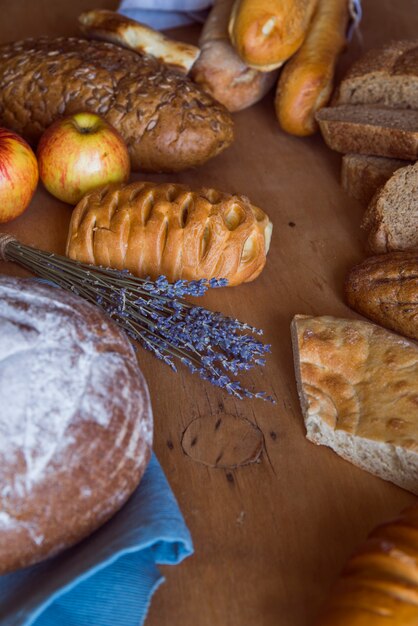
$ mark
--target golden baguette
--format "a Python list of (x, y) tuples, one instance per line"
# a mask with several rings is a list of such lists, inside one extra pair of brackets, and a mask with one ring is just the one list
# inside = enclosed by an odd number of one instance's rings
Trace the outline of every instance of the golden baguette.
[(308, 27), (317, 4), (317, 0), (236, 0), (231, 15), (229, 25), (229, 32), (231, 40), (243, 61), (248, 65), (262, 71), (269, 71), (279, 67), (299, 49), (306, 35)]
[(282, 128), (289, 133), (300, 136), (312, 135), (319, 127), (315, 119), (315, 112), (327, 104), (332, 92), (335, 67), (340, 54), (346, 44), (346, 32), (349, 20), (348, 0), (320, 0), (305, 41), (299, 50), (286, 65), (281, 74), (277, 88), (275, 102), (276, 114)]
[(110, 10), (92, 10), (82, 13), (79, 17), (79, 27), (82, 33), (91, 38), (108, 41), (146, 55), (152, 56), (161, 62), (187, 74), (199, 55), (200, 51), (198, 47), (170, 39), (159, 32), (141, 23)]
[(250, 106), (258, 101), (270, 90), (277, 78), (277, 71), (267, 72), (261, 72), (248, 66), (243, 62), (230, 42), (228, 31), (228, 26), (233, 0), (216, 0), (203, 28), (199, 43), (202, 52), (191, 70), (191, 77), (196, 82), (231, 112), (238, 111)]

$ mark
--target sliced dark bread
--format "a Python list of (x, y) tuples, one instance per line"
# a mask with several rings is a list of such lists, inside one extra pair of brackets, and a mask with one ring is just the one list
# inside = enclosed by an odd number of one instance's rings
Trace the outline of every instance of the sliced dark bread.
[(324, 140), (330, 148), (345, 154), (352, 152), (363, 154), (410, 160), (416, 160), (418, 156), (418, 110), (398, 110), (379, 108), (367, 105), (342, 105), (340, 106), (322, 108), (316, 115)]
[(367, 210), (363, 220), (362, 227), (368, 231), (368, 246), (373, 253), (383, 253), (395, 250), (403, 250), (418, 247), (418, 163), (397, 170), (381, 189), (377, 192)]
[(332, 104), (372, 104), (400, 109), (418, 109), (418, 39), (393, 41), (367, 53), (353, 65), (341, 83)]
[(349, 196), (355, 198), (365, 207), (367, 206), (376, 192), (391, 176), (398, 169), (411, 164), (411, 161), (374, 156), (355, 154), (348, 154), (343, 156), (342, 162), (341, 179), (341, 183), (343, 188)]

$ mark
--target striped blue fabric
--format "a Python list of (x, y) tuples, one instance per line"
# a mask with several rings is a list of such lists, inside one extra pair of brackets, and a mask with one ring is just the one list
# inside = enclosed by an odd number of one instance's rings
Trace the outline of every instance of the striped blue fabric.
[(191, 537), (170, 487), (154, 454), (140, 485), (128, 502), (117, 515), (89, 538), (59, 556), (21, 571), (0, 577), (0, 626), (93, 626), (140, 626), (145, 619), (153, 591), (164, 581), (156, 564), (177, 564), (193, 552)]

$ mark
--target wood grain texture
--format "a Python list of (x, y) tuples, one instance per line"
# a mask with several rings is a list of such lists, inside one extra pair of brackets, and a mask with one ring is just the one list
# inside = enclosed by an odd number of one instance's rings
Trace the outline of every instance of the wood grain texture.
[[(143, 350), (138, 355), (150, 387), (155, 417), (155, 449), (178, 500), (195, 541), (195, 555), (176, 568), (163, 567), (167, 580), (154, 597), (146, 626), (310, 626), (349, 554), (376, 524), (396, 514), (416, 498), (396, 487), (355, 468), (324, 447), (317, 447), (306, 440), (294, 379), (289, 326), (294, 313), (355, 316), (342, 301), (343, 281), (348, 269), (364, 256), (359, 226), (363, 214), (359, 204), (345, 196), (339, 185), (341, 157), (328, 150), (319, 137), (300, 139), (282, 134), (275, 119), (272, 97), (267, 97), (261, 104), (235, 115), (237, 139), (230, 149), (201, 168), (172, 177), (152, 176), (146, 178), (208, 186), (248, 195), (253, 202), (268, 212), (275, 225), (266, 269), (254, 283), (214, 292), (205, 298), (204, 303), (265, 329), (265, 339), (273, 345), (266, 369), (251, 376), (252, 384), (277, 396), (277, 406), (257, 401), (237, 402), (183, 370), (177, 376)], [(183, 432), (194, 418), (226, 414), (246, 418), (261, 428), (265, 447), (259, 462), (234, 469), (212, 468), (192, 460), (182, 449)], [(77, 13), (93, 6), (91, 0), (47, 1), (14, 0), (0, 22), (0, 42), (27, 35), (74, 33)], [(27, 213), (0, 230), (18, 235), (23, 242), (63, 253), (71, 209), (39, 190)], [(418, 23), (418, 0), (364, 0), (363, 47), (368, 48), (391, 38), (416, 35)], [(357, 39), (342, 60), (343, 69), (362, 52)], [(176, 34), (196, 41), (197, 28)], [(1, 272), (18, 273), (15, 267), (2, 264)]]

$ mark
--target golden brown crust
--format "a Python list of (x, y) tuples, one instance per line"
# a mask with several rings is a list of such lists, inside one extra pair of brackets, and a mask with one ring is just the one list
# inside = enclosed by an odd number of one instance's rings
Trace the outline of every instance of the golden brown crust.
[(327, 605), (315, 626), (415, 626), (418, 622), (418, 506), (413, 506), (402, 513), (399, 518), (375, 529), (364, 544), (349, 560), (335, 588), (331, 593)]
[(200, 51), (196, 46), (170, 39), (159, 32), (143, 24), (114, 11), (97, 9), (82, 13), (78, 19), (81, 32), (89, 38), (104, 40), (128, 48), (140, 54), (152, 56), (162, 63), (187, 74), (199, 55)]
[(418, 250), (400, 251), (369, 258), (353, 268), (348, 275), (345, 284), (345, 294), (348, 303), (353, 309), (385, 327), (400, 333), (405, 336), (418, 340)]
[(344, 431), (349, 434), (381, 443), (388, 443), (418, 453), (418, 423), (416, 417), (416, 409), (418, 401), (418, 347), (415, 343), (368, 322), (328, 317), (295, 316), (295, 325), (297, 334), (300, 374), (306, 404), (305, 421), (315, 416), (334, 430)]
[(0, 428), (2, 435), (0, 442), (0, 574), (40, 561), (78, 542), (110, 518), (125, 502), (139, 483), (151, 454), (152, 432), (152, 412), (146, 384), (138, 367), (136, 356), (126, 337), (111, 320), (95, 306), (68, 292), (32, 281), (3, 277), (0, 281)]
[(177, 171), (201, 164), (228, 146), (233, 138), (231, 117), (225, 108), (215, 101), (188, 78), (166, 68), (150, 57), (143, 57), (133, 52), (109, 43), (71, 38), (50, 39), (45, 37), (0, 46), (0, 124), (12, 129), (35, 143), (44, 130), (61, 115), (87, 110), (103, 115), (120, 133), (127, 144), (133, 169), (148, 171)]
[(277, 72), (261, 72), (246, 65), (241, 59), (230, 42), (228, 31), (228, 23), (233, 0), (218, 0), (214, 5), (204, 25), (199, 43), (201, 47), (201, 54), (192, 69), (191, 74), (192, 78), (213, 97), (224, 105), (231, 112), (238, 111), (248, 107), (260, 100), (270, 89), (277, 78)]
[(346, 45), (346, 31), (349, 18), (349, 13), (347, 0), (320, 0), (305, 39), (302, 45), (295, 55), (286, 64), (281, 74), (277, 87), (275, 102), (276, 114), (282, 128), (289, 133), (300, 136), (306, 136), (314, 133), (318, 127), (315, 117), (316, 111), (327, 104), (332, 91), (335, 68), (339, 55)]
[(113, 185), (87, 195), (77, 206), (72, 215), (67, 244), (67, 255), (74, 259), (89, 263), (130, 270), (134, 275), (157, 277), (163, 273), (171, 282), (178, 279), (225, 278), (233, 285), (253, 280), (259, 275), (265, 265), (271, 227), (268, 217), (262, 210), (250, 204), (247, 198), (219, 192), (212, 189), (202, 189), (194, 191), (185, 185), (138, 182), (128, 185)]
[(296, 52), (303, 42), (307, 32), (309, 24), (317, 4), (317, 0), (236, 0), (230, 17), (229, 30), (231, 40), (243, 61), (248, 65), (262, 71), (267, 71), (279, 67)]

